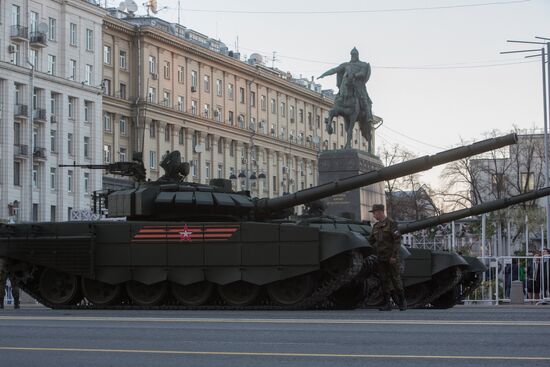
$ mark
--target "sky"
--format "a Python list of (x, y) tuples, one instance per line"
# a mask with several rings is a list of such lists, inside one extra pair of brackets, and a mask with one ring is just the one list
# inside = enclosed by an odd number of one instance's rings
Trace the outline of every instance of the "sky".
[[(501, 51), (537, 48), (541, 46), (507, 43), (506, 40), (538, 41), (533, 36), (550, 37), (550, 0), (342, 0), (338, 1), (314, 0), (291, 1), (213, 0), (192, 1), (180, 0), (179, 5), (180, 24), (222, 41), (230, 48), (247, 55), (256, 52), (266, 57), (268, 66), (272, 64), (272, 55), (276, 52), (275, 67), (305, 77), (318, 76), (327, 70), (349, 59), (349, 52), (355, 46), (359, 51), (361, 60), (371, 63), (372, 73), (367, 88), (373, 102), (373, 112), (384, 119), (384, 124), (376, 132), (378, 146), (397, 144), (419, 155), (432, 154), (459, 144), (461, 140), (470, 141), (483, 139), (485, 133), (498, 129), (504, 134), (516, 127), (523, 129), (543, 129), (543, 102), (540, 58), (524, 58), (525, 54), (500, 55)], [(158, 0), (159, 17), (171, 22), (178, 22), (178, 0)], [(434, 187), (440, 186), (439, 169), (424, 175), (423, 179)], [(323, 89), (333, 88), (337, 92), (335, 75), (321, 80)], [(144, 9), (140, 2), (139, 14), (144, 14)]]

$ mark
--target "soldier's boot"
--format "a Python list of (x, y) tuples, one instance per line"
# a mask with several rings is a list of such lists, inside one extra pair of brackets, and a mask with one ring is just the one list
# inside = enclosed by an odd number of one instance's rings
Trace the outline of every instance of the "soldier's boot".
[(392, 310), (391, 303), (390, 295), (388, 294), (384, 294), (384, 304), (379, 309), (379, 311), (390, 311)]
[(398, 295), (398, 303), (399, 309), (400, 311), (404, 311), (407, 310), (407, 303), (404, 291), (400, 291)]

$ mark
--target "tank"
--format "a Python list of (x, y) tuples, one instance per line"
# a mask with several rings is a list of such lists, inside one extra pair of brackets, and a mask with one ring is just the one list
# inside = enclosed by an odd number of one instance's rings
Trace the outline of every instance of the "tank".
[(248, 192), (232, 192), (229, 180), (212, 180), (210, 185), (184, 182), (190, 168), (177, 151), (167, 154), (161, 164), (166, 174), (154, 182), (145, 182), (145, 170), (138, 156), (133, 162), (80, 167), (105, 169), (109, 172), (135, 177), (135, 188), (112, 192), (106, 198), (109, 217), (125, 217), (125, 221), (107, 221), (7, 224), (0, 226), (0, 256), (8, 259), (10, 270), (22, 289), (50, 308), (230, 308), (307, 309), (329, 304), (332, 297), (341, 289), (372, 272), (373, 251), (364, 234), (354, 230), (326, 229), (285, 220), (293, 207), (359, 187), (428, 169), (434, 166), (502, 147), (517, 142), (516, 134), (512, 134), (439, 153), (272, 199), (251, 198)]
[[(451, 252), (401, 247), (401, 256), (404, 270), (402, 274), (402, 278), (408, 305), (412, 308), (421, 308), (425, 307), (446, 308), (452, 307), (466, 297), (477, 288), (481, 280), (482, 273), (487, 270), (484, 264), (476, 257), (466, 256)], [(488, 202), (468, 208), (440, 215), (409, 223), (398, 224), (399, 232), (405, 234), (468, 217), (490, 212), (550, 195), (550, 186), (526, 193)], [(331, 296), (332, 304), (339, 308), (354, 308), (362, 305), (371, 306), (378, 306), (383, 301), (379, 281), (375, 272), (364, 272)], [(371, 228), (369, 223), (356, 222), (343, 218), (327, 217), (313, 217), (302, 220), (301, 225), (315, 226), (325, 230), (334, 229), (355, 231), (366, 237), (370, 234)]]

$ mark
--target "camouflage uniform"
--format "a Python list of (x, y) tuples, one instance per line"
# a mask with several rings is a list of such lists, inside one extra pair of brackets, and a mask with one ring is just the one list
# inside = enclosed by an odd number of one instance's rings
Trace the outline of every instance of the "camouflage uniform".
[[(0, 308), (3, 308), (4, 304), (5, 291), (6, 283), (8, 277), (7, 264), (6, 260), (0, 258)], [(10, 278), (12, 287), (12, 294), (14, 301), (14, 308), (18, 309), (20, 304), (20, 296), (19, 289), (17, 286), (16, 282), (13, 278)]]
[[(402, 310), (406, 309), (404, 293), (400, 273), (400, 263), (399, 259), (400, 243), (401, 236), (396, 224), (392, 219), (386, 218), (374, 224), (369, 240), (370, 243), (376, 247), (378, 259), (377, 272), (379, 276), (384, 297), (384, 307), (380, 310), (391, 310), (390, 297), (393, 293), (393, 298)], [(395, 259), (395, 263), (390, 263), (391, 258)]]

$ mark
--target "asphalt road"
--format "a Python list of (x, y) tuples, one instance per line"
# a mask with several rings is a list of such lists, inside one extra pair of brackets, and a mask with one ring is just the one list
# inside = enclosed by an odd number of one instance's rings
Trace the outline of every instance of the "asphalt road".
[(28, 308), (0, 311), (0, 366), (210, 366), (237, 367), (254, 366), (270, 367), (298, 366), (550, 366), (550, 306), (486, 307), (470, 307), (460, 306), (449, 310), (419, 310), (381, 312), (374, 310), (277, 312), (263, 311), (57, 311), (41, 308)]

